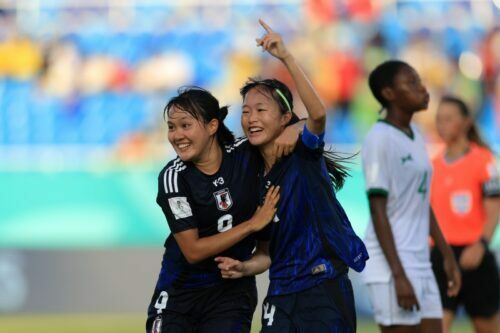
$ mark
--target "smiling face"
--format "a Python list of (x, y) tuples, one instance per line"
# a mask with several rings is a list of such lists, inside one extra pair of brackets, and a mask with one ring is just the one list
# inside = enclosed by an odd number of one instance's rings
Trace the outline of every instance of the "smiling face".
[(419, 75), (411, 66), (402, 66), (394, 78), (392, 86), (387, 88), (391, 91), (387, 98), (392, 105), (397, 106), (401, 109), (410, 111), (411, 112), (415, 112), (427, 109), (429, 101), (429, 94), (425, 86), (423, 85)]
[(471, 120), (467, 117), (462, 115), (458, 106), (454, 103), (446, 102), (442, 102), (439, 106), (436, 117), (436, 122), (437, 130), (441, 138), (447, 143), (455, 142), (457, 140), (462, 136), (466, 136), (466, 134), (471, 125)]
[(291, 118), (291, 112), (282, 113), (278, 104), (267, 90), (257, 86), (249, 90), (244, 98), (241, 119), (241, 123), (243, 130), (249, 141), (253, 145), (261, 147), (269, 144), (273, 144), (275, 139), (280, 135)]
[(198, 162), (208, 152), (210, 143), (215, 140), (215, 134), (217, 130), (218, 123), (215, 119), (206, 124), (195, 118), (189, 113), (180, 109), (173, 105), (168, 111), (168, 139), (175, 151), (182, 161)]

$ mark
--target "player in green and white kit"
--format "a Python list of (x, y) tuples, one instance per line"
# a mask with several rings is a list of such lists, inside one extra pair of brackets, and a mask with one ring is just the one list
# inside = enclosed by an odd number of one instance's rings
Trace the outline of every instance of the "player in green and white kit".
[(427, 108), (429, 96), (418, 75), (412, 67), (402, 61), (389, 61), (380, 65), (370, 74), (369, 83), (373, 94), (387, 112), (386, 118), (376, 123), (369, 132), (362, 147), (363, 169), (369, 201), (371, 216), (370, 223), (365, 236), (365, 241), (370, 257), (362, 276), (368, 287), (375, 314), (375, 319), (383, 332), (441, 332), (442, 311), (439, 290), (431, 268), (429, 245), (429, 234), (445, 257), (445, 269), (448, 275), (450, 289), (449, 294), (456, 294), (460, 285), (460, 276), (455, 260), (449, 247), (445, 242), (430, 208), (429, 195), (431, 168), (422, 136), (410, 121), (414, 113)]

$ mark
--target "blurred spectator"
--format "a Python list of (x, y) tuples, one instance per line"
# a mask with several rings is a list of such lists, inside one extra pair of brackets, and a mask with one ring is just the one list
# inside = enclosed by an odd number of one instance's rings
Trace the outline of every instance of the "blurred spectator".
[[(77, 143), (88, 136), (89, 128), (101, 128), (90, 141), (97, 144), (116, 144), (140, 146), (141, 136), (155, 136), (159, 129), (156, 119), (166, 98), (180, 86), (191, 84), (201, 85), (217, 94), (224, 103), (232, 105), (228, 120), (236, 132), (239, 127), (239, 88), (250, 76), (275, 77), (292, 86), (290, 77), (279, 64), (259, 54), (252, 39), (262, 33), (255, 23), (258, 16), (270, 17), (302, 62), (330, 111), (332, 134), (327, 138), (338, 143), (357, 143), (377, 117), (378, 106), (367, 89), (366, 77), (375, 65), (390, 58), (401, 58), (412, 64), (421, 74), (431, 94), (430, 112), (422, 113), (416, 118), (430, 142), (437, 139), (434, 124), (435, 103), (444, 94), (460, 94), (477, 112), (476, 116), (494, 146), (500, 144), (500, 68), (500, 40), (499, 11), (492, 2), (481, 5), (481, 16), (469, 2), (423, 2), (359, 0), (340, 1), (308, 0), (301, 5), (280, 4), (231, 4), (216, 7), (207, 3), (185, 6), (167, 4), (114, 6), (114, 2), (95, 8), (87, 8), (84, 2), (62, 2), (49, 8), (40, 1), (39, 12), (19, 12), (9, 9), (0, 14), (0, 119), (19, 116), (19, 120), (0, 121), (0, 145), (19, 141), (19, 126), (27, 126), (23, 132), (23, 142), (38, 143), (36, 137), (54, 138), (56, 143)], [(37, 115), (43, 115), (44, 122), (32, 121), (27, 104), (35, 105)], [(40, 104), (32, 92), (37, 86), (45, 93)], [(296, 112), (303, 115), (303, 105), (296, 99)], [(121, 118), (111, 108), (127, 112)], [(68, 108), (74, 111), (72, 119), (67, 119)], [(30, 135), (31, 130), (45, 135)]]
[(7, 76), (22, 80), (32, 79), (37, 74), (41, 67), (42, 63), (42, 55), (38, 46), (32, 40), (27, 37), (18, 36), (14, 36), (0, 43), (0, 76)]
[(47, 94), (59, 97), (67, 97), (75, 93), (77, 80), (81, 66), (81, 59), (75, 46), (70, 43), (62, 41), (49, 44), (45, 51), (44, 68), (40, 80), (42, 88)]
[(148, 59), (139, 65), (135, 73), (133, 80), (133, 86), (138, 92), (147, 93), (177, 89), (179, 86), (186, 85), (193, 81), (194, 77), (194, 70), (193, 65), (189, 58), (185, 54), (177, 53), (167, 53), (156, 55)]

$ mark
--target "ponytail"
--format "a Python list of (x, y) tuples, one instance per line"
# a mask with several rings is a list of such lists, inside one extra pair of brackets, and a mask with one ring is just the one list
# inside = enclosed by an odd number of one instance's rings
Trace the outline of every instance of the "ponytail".
[(234, 143), (235, 139), (233, 134), (227, 127), (224, 122), (224, 120), (226, 117), (228, 113), (228, 106), (224, 106), (219, 109), (218, 118), (219, 122), (217, 132), (216, 134), (219, 144), (224, 146), (225, 145), (230, 145)]
[(351, 163), (351, 159), (356, 155), (342, 156), (343, 154), (335, 152), (328, 150), (323, 151), (323, 156), (325, 160), (327, 170), (335, 190), (335, 191), (339, 191), (344, 185), (346, 178), (350, 176), (350, 168), (345, 165), (347, 163)]
[(478, 145), (489, 150), (491, 150), (487, 143), (483, 140), (478, 129), (477, 125), (473, 122), (470, 127), (467, 133), (467, 138), (472, 142), (473, 142)]

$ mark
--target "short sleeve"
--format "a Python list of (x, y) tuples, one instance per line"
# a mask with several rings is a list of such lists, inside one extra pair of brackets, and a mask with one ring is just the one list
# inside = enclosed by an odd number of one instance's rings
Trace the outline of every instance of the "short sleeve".
[(494, 156), (491, 152), (488, 152), (488, 155), (486, 156), (485, 161), (481, 168), (481, 179), (483, 195), (486, 197), (495, 197), (500, 196), (500, 177), (499, 166)]
[(173, 168), (168, 168), (161, 172), (158, 178), (158, 186), (157, 203), (161, 208), (167, 220), (167, 222), (172, 233), (176, 233), (195, 228), (198, 226), (196, 219), (193, 214), (191, 197), (189, 189), (183, 178), (179, 175), (178, 171)]
[(324, 146), (324, 133), (317, 135), (314, 134), (309, 131), (305, 125), (304, 130), (300, 136), (295, 149), (294, 152), (304, 157), (309, 158), (318, 159), (323, 156)]
[(387, 147), (384, 142), (373, 135), (368, 136), (362, 147), (361, 152), (363, 171), (365, 182), (365, 186), (368, 196), (373, 195), (377, 195), (388, 196), (389, 192), (390, 176), (389, 178), (390, 173), (387, 155)]
[(304, 125), (303, 133), (302, 134), (301, 139), (305, 146), (312, 150), (315, 150), (323, 146), (324, 146), (324, 138), (325, 134), (324, 132), (318, 135), (311, 133), (308, 129), (306, 125)]

